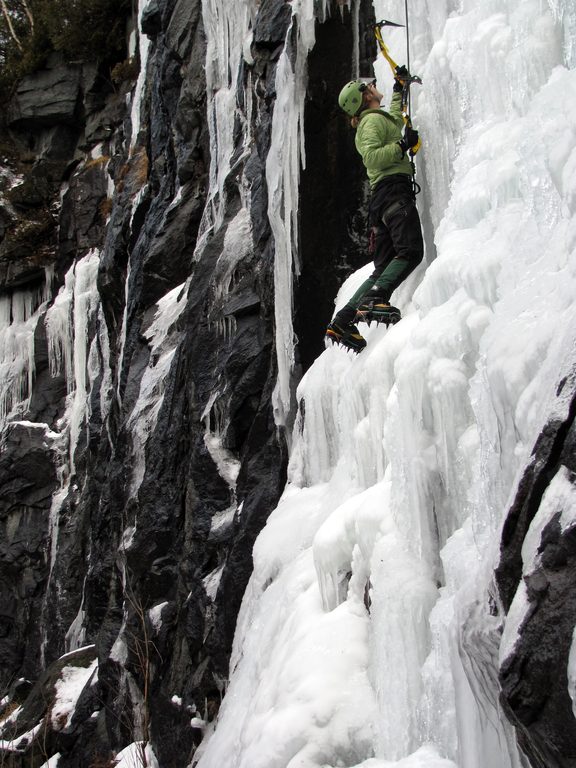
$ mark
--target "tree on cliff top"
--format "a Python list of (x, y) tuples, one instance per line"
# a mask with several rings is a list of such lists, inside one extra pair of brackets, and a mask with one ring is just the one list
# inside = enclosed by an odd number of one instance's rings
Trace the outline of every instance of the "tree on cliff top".
[(132, 11), (132, 0), (0, 0), (0, 87), (4, 91), (10, 88), (23, 76), (41, 67), (51, 52), (61, 52), (66, 61), (109, 61), (113, 64), (125, 55), (126, 37), (126, 20)]

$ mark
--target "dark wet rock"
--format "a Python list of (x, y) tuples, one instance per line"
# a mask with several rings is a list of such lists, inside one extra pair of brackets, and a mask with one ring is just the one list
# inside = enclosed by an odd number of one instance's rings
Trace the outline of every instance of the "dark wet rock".
[(253, 36), (254, 44), (276, 47), (285, 40), (287, 30), (292, 14), (292, 9), (290, 3), (280, 3), (275, 0), (262, 0), (259, 5)]
[(172, 55), (176, 57), (180, 62), (186, 61), (189, 57), (195, 40), (195, 35), (201, 24), (201, 7), (199, 3), (186, 0), (177, 0), (170, 18), (166, 32), (166, 44)]
[(102, 247), (104, 239), (104, 228), (106, 215), (101, 206), (106, 199), (108, 182), (106, 167), (107, 158), (103, 157), (89, 162), (78, 170), (72, 177), (63, 198), (63, 209), (60, 217), (59, 238), (61, 256), (59, 267), (63, 274), (74, 256), (87, 253), (90, 249)]
[(45, 68), (31, 75), (26, 76), (20, 83), (9, 109), (9, 123), (12, 127), (23, 128), (77, 123), (80, 103), (81, 70), (79, 66), (62, 64), (53, 58)]
[[(78, 133), (76, 128), (68, 125), (58, 124), (58, 125), (45, 129), (38, 133), (36, 149), (38, 157), (45, 160), (60, 161), (69, 161), (73, 155), (75, 150)], [(40, 175), (37, 171), (36, 176)]]
[(257, 313), (260, 307), (261, 302), (261, 298), (254, 290), (252, 285), (247, 280), (245, 285), (237, 288), (227, 297), (223, 311), (226, 316), (232, 315), (237, 318), (247, 315)]
[[(567, 484), (576, 484), (576, 396), (572, 395), (565, 418), (557, 418), (546, 425), (536, 443), (531, 459), (518, 486), (516, 496), (506, 518), (502, 534), (500, 561), (495, 573), (503, 606), (508, 610), (523, 579), (528, 601), (514, 647), (500, 667), (501, 701), (506, 715), (516, 727), (520, 745), (534, 768), (570, 768), (576, 764), (576, 727), (566, 674), (576, 620), (576, 594), (573, 587), (576, 579), (576, 527), (560, 525), (560, 515), (571, 511), (561, 507), (561, 500), (557, 500), (557, 510), (542, 531), (534, 568), (523, 577), (522, 547), (530, 526), (540, 509), (546, 492), (552, 482), (562, 481)], [(567, 391), (562, 396), (571, 396), (575, 378), (572, 374), (563, 384)]]
[(165, 214), (162, 223), (151, 240), (144, 247), (145, 254), (143, 259), (144, 279), (142, 298), (145, 306), (149, 306), (173, 288), (184, 282), (190, 271), (196, 241), (196, 237), (204, 208), (204, 198), (195, 194), (194, 189), (190, 187), (183, 191), (181, 203)]
[(120, 92), (109, 97), (101, 110), (94, 110), (87, 114), (84, 132), (84, 138), (81, 144), (81, 148), (87, 149), (99, 143), (108, 141), (116, 128), (121, 125), (125, 117), (126, 109), (126, 98), (124, 93)]
[(42, 585), (46, 580), (49, 566), (45, 557), (50, 533), (49, 518), (53, 494), (59, 486), (57, 471), (57, 454), (53, 436), (44, 424), (34, 424), (26, 422), (16, 422), (6, 427), (1, 438), (0, 469), (0, 577), (2, 600), (0, 607), (0, 655), (3, 661), (0, 671), (0, 688), (5, 688), (15, 675), (34, 679), (40, 670), (41, 661), (38, 655), (43, 628), (38, 620), (42, 613)]
[(162, 9), (159, 0), (149, 0), (144, 9), (141, 16), (141, 31), (148, 36), (153, 37), (160, 33), (162, 26)]
[(198, 180), (205, 179), (207, 170), (208, 147), (205, 143), (206, 133), (206, 119), (205, 112), (206, 96), (204, 91), (199, 89), (197, 80), (186, 76), (183, 81), (177, 105), (174, 123), (176, 143), (176, 158), (178, 167), (177, 171), (179, 182), (183, 185), (191, 181), (196, 181), (196, 195), (204, 201), (203, 186), (198, 185)]
[(48, 182), (45, 177), (38, 178), (30, 176), (20, 184), (12, 188), (7, 196), (14, 207), (23, 209), (36, 208), (46, 204), (50, 196), (50, 190)]
[[(12, 751), (4, 752), (0, 747), (0, 757), (3, 761), (10, 755), (21, 761), (22, 766), (39, 766), (50, 755), (60, 753), (65, 760), (71, 754), (77, 761), (79, 756), (77, 747), (96, 725), (93, 714), (101, 708), (94, 685), (96, 670), (93, 664), (95, 657), (95, 646), (90, 646), (66, 655), (55, 662), (44, 672), (23, 701), (17, 716), (0, 725), (0, 737), (11, 742)], [(60, 703), (58, 685), (65, 685), (68, 674), (79, 672), (85, 681), (74, 710), (70, 712), (66, 709), (59, 710)], [(74, 762), (67, 765), (79, 765)]]
[[(351, 50), (353, 46), (352, 20), (348, 10), (344, 10), (344, 19), (338, 13), (317, 28), (317, 42), (309, 57), (309, 80), (305, 112), (307, 162), (300, 179), (301, 273), (296, 289), (294, 328), (299, 341), (298, 354), (304, 372), (324, 349), (324, 333), (334, 311), (334, 299), (342, 283), (353, 271), (369, 261), (366, 227), (366, 214), (357, 203), (368, 199), (368, 191), (364, 171), (354, 144), (354, 133), (338, 107), (337, 98), (343, 84), (349, 80), (352, 64), (351, 59), (337, 53)], [(361, 72), (369, 73), (374, 52), (367, 41), (371, 39), (369, 32), (374, 20), (372, 7), (364, 0), (360, 13)], [(351, 207), (349, 200), (357, 201)]]
[(0, 200), (0, 242), (3, 240), (9, 227), (17, 220), (17, 216), (12, 206), (5, 200)]
[(35, 286), (43, 281), (45, 272), (44, 267), (53, 265), (56, 236), (56, 220), (46, 206), (33, 211), (30, 215), (12, 221), (6, 229), (5, 236), (0, 245), (0, 285), (5, 289), (12, 289), (31, 284)]

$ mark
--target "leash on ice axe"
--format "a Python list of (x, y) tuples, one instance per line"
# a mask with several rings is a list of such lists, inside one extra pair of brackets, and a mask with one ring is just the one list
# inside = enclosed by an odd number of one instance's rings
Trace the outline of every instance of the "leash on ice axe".
[[(420, 77), (412, 75), (409, 73), (410, 62), (409, 39), (408, 34), (408, 16), (406, 7), (406, 25), (400, 24), (387, 20), (383, 20), (377, 23), (374, 28), (374, 32), (380, 51), (390, 66), (395, 79), (400, 82), (402, 86), (401, 99), (401, 105), (404, 122), (407, 128), (412, 129), (412, 125), (409, 112), (410, 108), (410, 86), (415, 83), (421, 85), (422, 81)], [(406, 26), (407, 34), (407, 65), (399, 67), (392, 57), (388, 48), (382, 36), (382, 28), (387, 26), (392, 27), (402, 27)], [(418, 142), (410, 151), (410, 156), (413, 158), (420, 148), (421, 144), (420, 139)]]

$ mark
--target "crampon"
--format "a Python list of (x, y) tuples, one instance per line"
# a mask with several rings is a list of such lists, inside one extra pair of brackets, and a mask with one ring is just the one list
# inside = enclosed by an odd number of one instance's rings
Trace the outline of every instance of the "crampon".
[(326, 331), (325, 337), (332, 342), (358, 353), (362, 351), (366, 345), (366, 341), (359, 332), (356, 326), (351, 324), (343, 327), (338, 326), (334, 323), (330, 323)]
[(365, 322), (370, 326), (373, 321), (378, 324), (383, 323), (387, 326), (396, 324), (401, 318), (401, 314), (399, 309), (395, 307), (375, 301), (370, 301), (361, 305), (358, 310), (355, 318), (356, 322)]

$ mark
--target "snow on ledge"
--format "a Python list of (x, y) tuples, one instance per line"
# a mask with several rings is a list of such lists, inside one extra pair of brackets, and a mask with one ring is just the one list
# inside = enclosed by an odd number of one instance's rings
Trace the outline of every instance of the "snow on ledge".
[(58, 731), (65, 730), (69, 727), (76, 708), (77, 701), (98, 666), (97, 658), (87, 667), (64, 666), (61, 672), (61, 677), (55, 682), (55, 700), (51, 712), (51, 720), (53, 728)]

